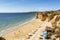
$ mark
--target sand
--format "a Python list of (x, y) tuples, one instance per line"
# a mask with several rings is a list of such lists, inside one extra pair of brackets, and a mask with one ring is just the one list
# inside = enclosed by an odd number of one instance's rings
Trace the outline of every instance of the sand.
[(40, 20), (41, 19), (37, 19), (33, 20), (30, 22), (23, 25), (12, 31), (7, 33), (4, 35), (1, 36), (3, 37), (7, 40), (26, 40), (35, 33), (42, 23)]

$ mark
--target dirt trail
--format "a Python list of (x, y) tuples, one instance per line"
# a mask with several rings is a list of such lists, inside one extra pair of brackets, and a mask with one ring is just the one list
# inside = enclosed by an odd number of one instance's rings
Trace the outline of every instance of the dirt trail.
[(46, 27), (47, 26), (53, 26), (50, 24), (51, 23), (46, 21), (44, 22), (43, 23), (40, 28), (37, 28), (39, 29), (35, 32), (36, 33), (32, 35), (34, 36), (30, 37), (31, 38), (27, 40), (42, 40), (40, 38), (42, 34)]

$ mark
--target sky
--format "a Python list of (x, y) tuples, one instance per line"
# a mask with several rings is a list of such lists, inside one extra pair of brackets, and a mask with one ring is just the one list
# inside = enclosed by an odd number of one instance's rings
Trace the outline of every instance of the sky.
[(37, 11), (41, 11), (54, 10), (60, 9), (60, 0), (0, 0), (0, 12), (24, 12)]

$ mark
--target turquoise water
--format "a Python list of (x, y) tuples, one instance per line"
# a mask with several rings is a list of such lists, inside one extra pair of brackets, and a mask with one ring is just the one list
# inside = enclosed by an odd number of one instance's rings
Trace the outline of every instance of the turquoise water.
[(0, 13), (0, 31), (7, 28), (14, 26), (18, 24), (21, 24), (25, 22), (30, 20), (35, 17), (35, 13)]

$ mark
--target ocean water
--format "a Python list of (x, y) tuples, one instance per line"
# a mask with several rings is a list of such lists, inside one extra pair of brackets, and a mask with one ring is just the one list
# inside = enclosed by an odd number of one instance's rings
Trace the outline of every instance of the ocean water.
[(34, 18), (35, 17), (35, 13), (0, 13), (0, 31), (5, 29), (16, 25), (19, 24), (25, 23), (25, 22), (30, 20)]

